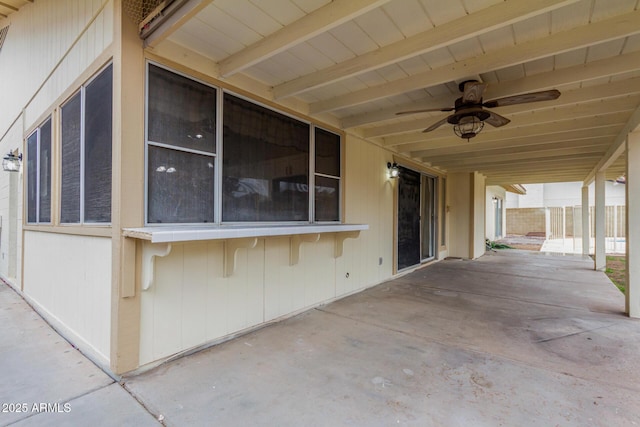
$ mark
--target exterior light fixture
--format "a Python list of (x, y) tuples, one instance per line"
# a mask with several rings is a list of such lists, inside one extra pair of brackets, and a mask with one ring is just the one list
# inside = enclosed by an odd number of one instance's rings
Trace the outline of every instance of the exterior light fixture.
[(399, 177), (399, 173), (400, 173), (397, 163), (393, 162), (394, 163), (388, 162), (387, 167), (389, 171), (389, 177), (393, 179), (395, 179)]
[(18, 154), (17, 148), (14, 152), (9, 152), (3, 159), (2, 165), (4, 171), (13, 172), (19, 172), (20, 170), (22, 159), (22, 154)]
[(458, 122), (454, 124), (453, 129), (455, 134), (459, 137), (468, 140), (476, 136), (482, 130), (484, 126), (484, 122), (474, 115), (468, 115), (460, 118)]

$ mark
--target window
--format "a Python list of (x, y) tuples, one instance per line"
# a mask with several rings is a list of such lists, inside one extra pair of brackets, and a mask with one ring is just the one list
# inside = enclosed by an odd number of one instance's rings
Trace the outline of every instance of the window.
[(51, 119), (49, 118), (27, 138), (27, 223), (51, 223), (51, 142), (52, 134)]
[(61, 223), (109, 223), (111, 219), (112, 134), (112, 66), (110, 65), (96, 77), (80, 89), (61, 109)]
[[(170, 71), (157, 65), (148, 64), (146, 161), (147, 223), (295, 222), (340, 221), (341, 158), (341, 143), (340, 136), (266, 107)], [(314, 183), (315, 191), (309, 190)]]
[(315, 128), (315, 210), (314, 217), (316, 221), (340, 221), (340, 177), (341, 175), (340, 136), (319, 128)]
[(214, 197), (216, 142), (216, 107), (217, 93), (215, 89), (153, 65), (149, 65), (148, 97), (147, 102), (147, 196), (147, 223), (201, 223), (214, 222)]
[(309, 215), (309, 125), (250, 102), (225, 93), (224, 97), (223, 202), (223, 221), (308, 221)]

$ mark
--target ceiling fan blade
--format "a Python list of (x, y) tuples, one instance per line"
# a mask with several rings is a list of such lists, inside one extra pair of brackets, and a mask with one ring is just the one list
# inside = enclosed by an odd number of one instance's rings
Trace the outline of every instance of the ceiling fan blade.
[(446, 117), (441, 120), (433, 124), (427, 128), (423, 130), (423, 133), (429, 132), (434, 130), (436, 129), (447, 122), (448, 117)]
[(486, 84), (475, 81), (469, 81), (464, 84), (464, 88), (462, 100), (463, 103), (470, 103), (472, 104), (480, 102), (483, 94), (487, 86)]
[(414, 114), (418, 113), (429, 112), (449, 112), (454, 110), (454, 107), (446, 107), (442, 108), (436, 108), (426, 109), (412, 110), (397, 112), (396, 115)]
[(561, 93), (556, 89), (522, 94), (500, 98), (488, 101), (483, 104), (484, 107), (490, 108), (520, 104), (525, 103), (553, 100), (557, 99)]
[(495, 127), (500, 127), (505, 125), (509, 123), (511, 121), (505, 117), (490, 111), (486, 112), (489, 113), (489, 117), (483, 121)]

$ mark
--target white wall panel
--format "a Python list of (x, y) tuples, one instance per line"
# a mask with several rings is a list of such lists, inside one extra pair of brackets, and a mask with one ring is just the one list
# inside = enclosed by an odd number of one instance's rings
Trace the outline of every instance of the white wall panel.
[(111, 239), (105, 238), (93, 237), (26, 231), (24, 243), (24, 292), (57, 326), (61, 326), (76, 338), (75, 342), (83, 342), (91, 348), (86, 349), (104, 362), (108, 362), (110, 353), (111, 255)]

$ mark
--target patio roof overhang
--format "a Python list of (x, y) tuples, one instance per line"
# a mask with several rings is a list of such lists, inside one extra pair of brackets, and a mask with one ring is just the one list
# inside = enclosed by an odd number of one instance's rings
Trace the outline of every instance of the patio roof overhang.
[[(213, 77), (258, 89), (276, 102), (294, 106), (298, 111), (331, 123), (415, 161), (446, 172), (482, 172), (489, 184), (504, 185), (543, 182), (580, 181), (590, 182), (598, 171), (606, 170), (608, 179), (614, 179), (625, 173), (624, 140), (640, 124), (640, 12), (637, 0), (508, 0), (333, 0), (289, 0), (239, 1), (175, 0), (181, 7), (156, 22), (145, 35), (145, 46), (159, 55), (180, 63), (185, 51), (209, 64)], [(447, 124), (428, 134), (421, 131), (449, 114), (437, 112), (397, 116), (399, 111), (451, 106), (460, 95), (457, 84), (472, 77), (488, 84), (484, 98), (490, 99), (555, 88), (563, 92), (558, 100), (499, 107), (494, 110), (512, 121), (499, 129), (488, 125), (471, 141), (458, 138)]]

